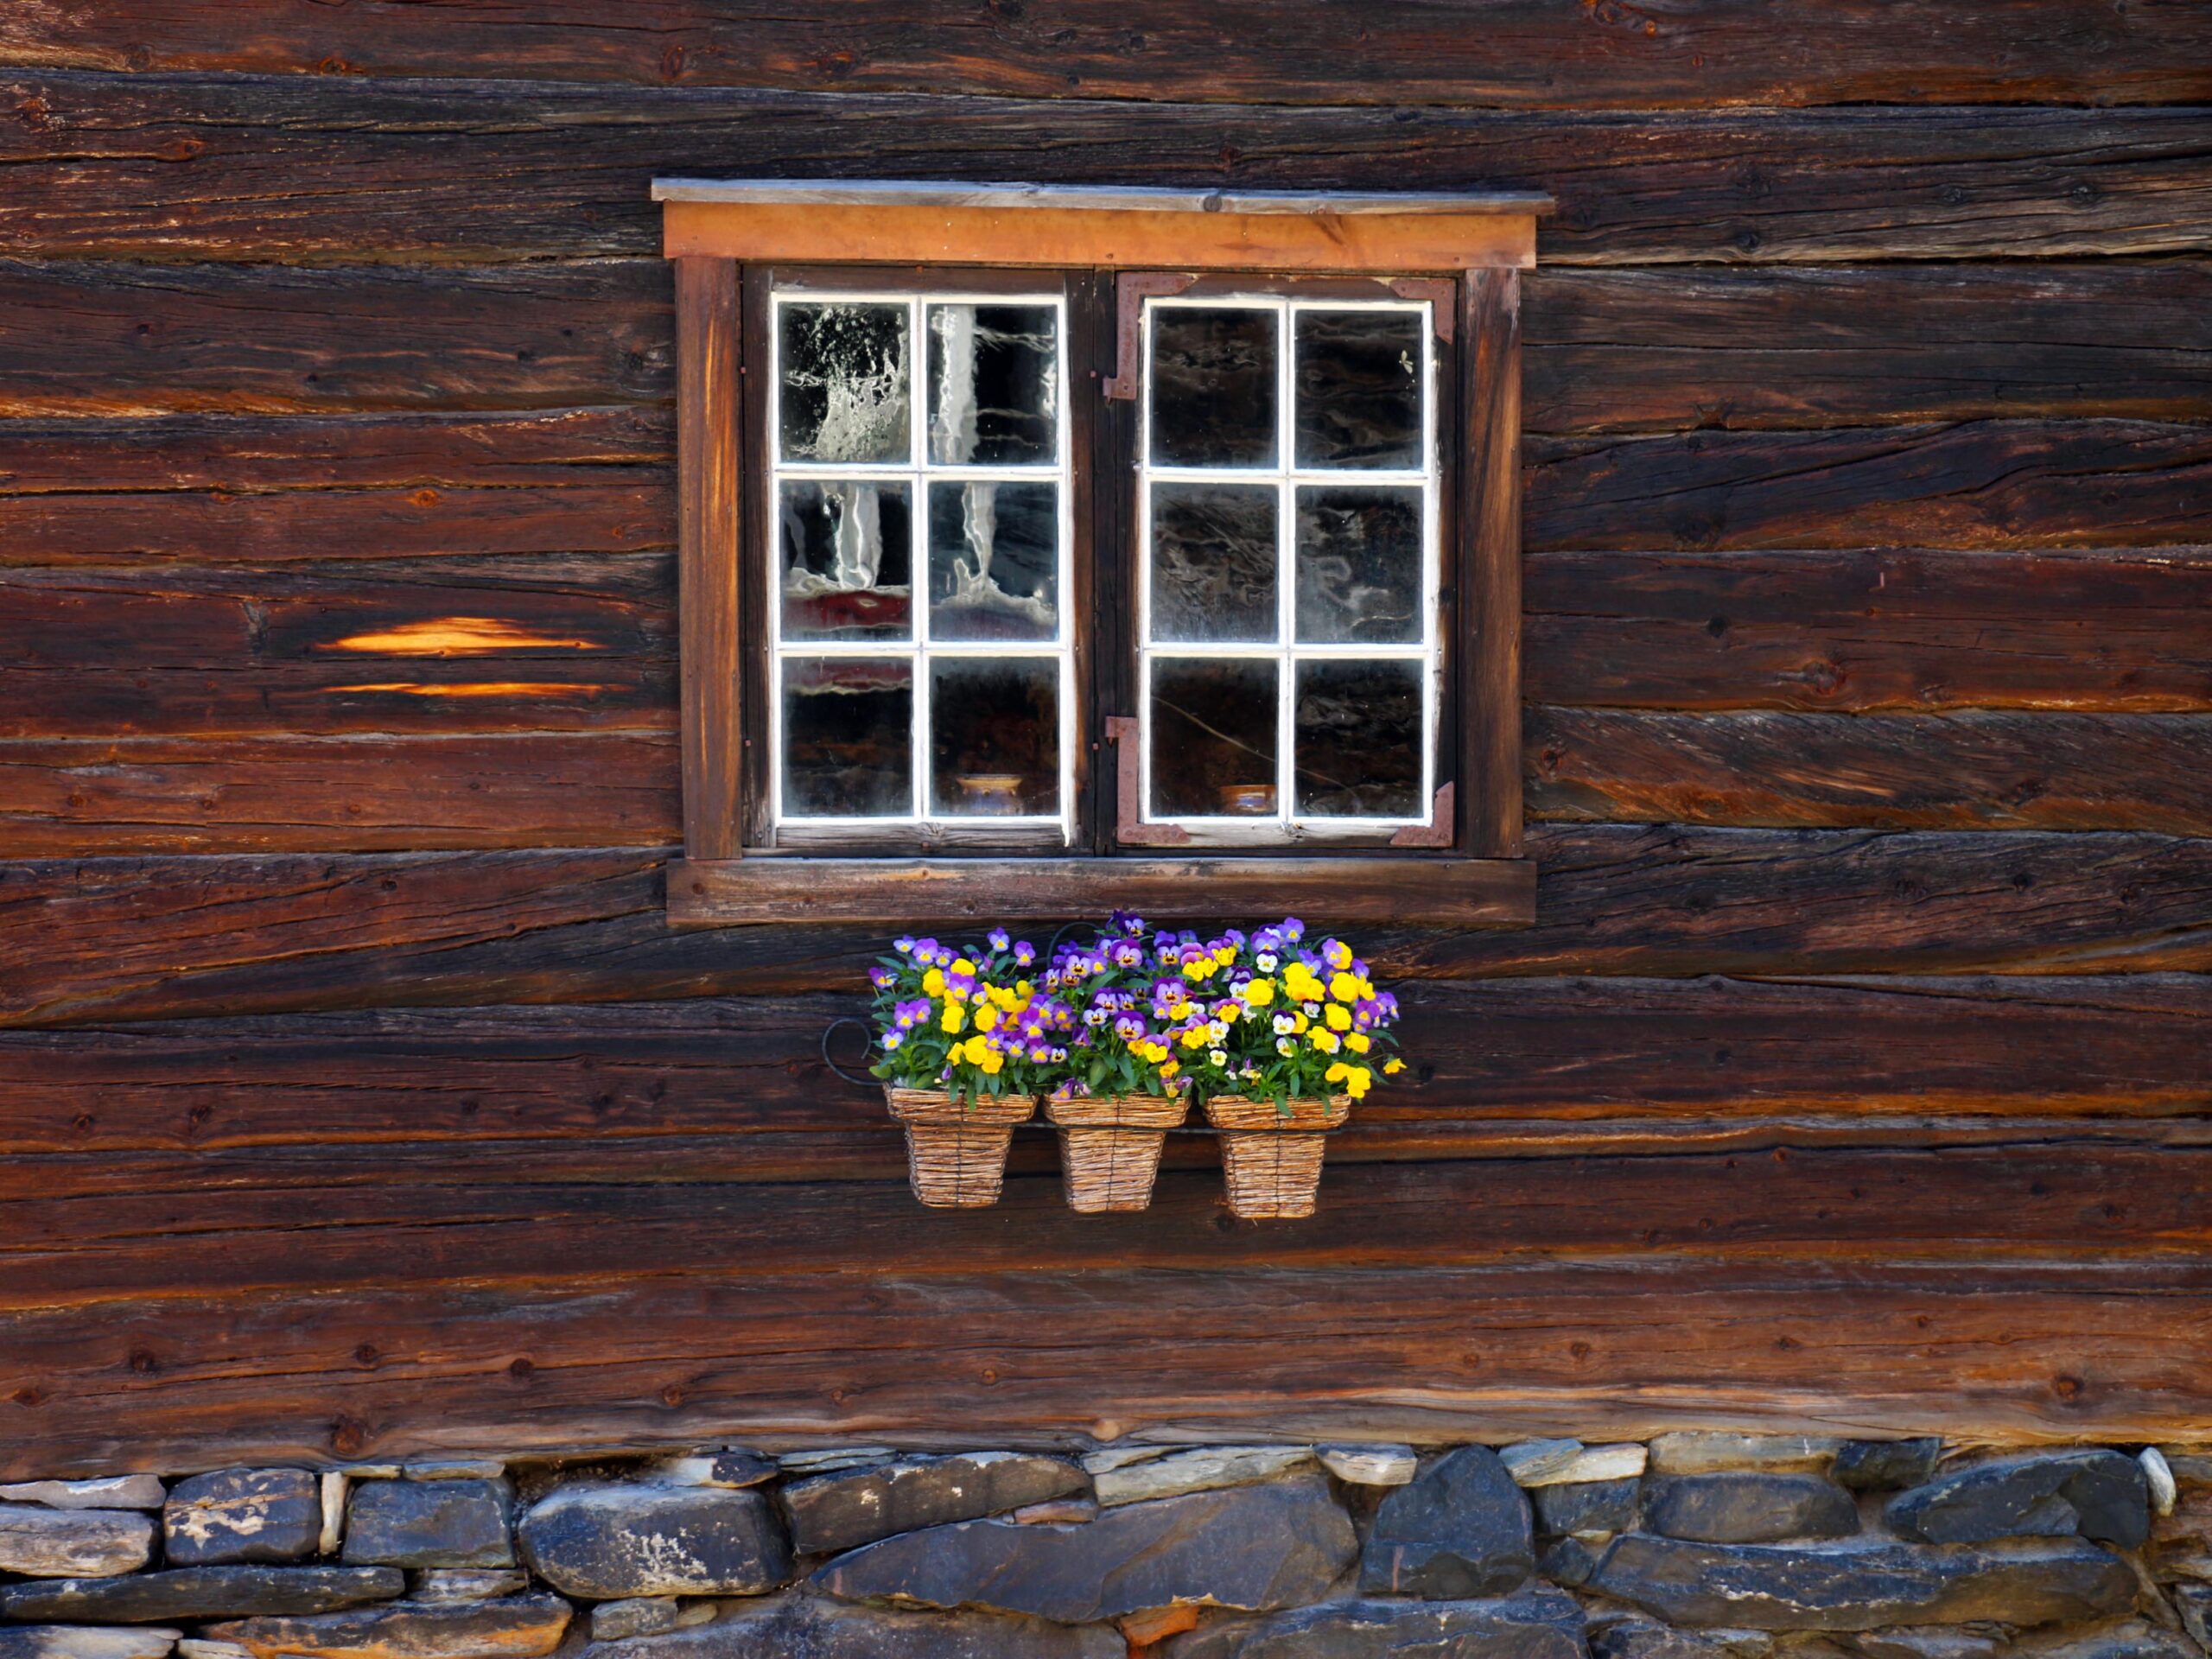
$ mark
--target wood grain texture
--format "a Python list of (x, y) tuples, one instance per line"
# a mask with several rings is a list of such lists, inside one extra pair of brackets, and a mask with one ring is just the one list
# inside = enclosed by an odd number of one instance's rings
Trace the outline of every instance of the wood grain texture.
[(1606, 1438), (1723, 1425), (2082, 1440), (2200, 1437), (2211, 1426), (2203, 1387), (2212, 1308), (2201, 1263), (2011, 1264), (1999, 1282), (1948, 1266), (1728, 1266), (1647, 1255), (1531, 1274), (1522, 1265), (1420, 1271), (1264, 1268), (1185, 1276), (1093, 1267), (1081, 1274), (787, 1275), (729, 1283), (684, 1274), (535, 1286), (123, 1302), (22, 1313), (0, 1321), (0, 1389), (14, 1407), (3, 1466), (10, 1476), (430, 1452), (685, 1445), (717, 1433), (815, 1440), (888, 1435), (925, 1446), (1087, 1441), (1137, 1433), (1402, 1435), (1421, 1440), (1502, 1439), (1574, 1425)]
[(590, 0), (553, 0), (521, 12), (484, 0), (422, 7), (389, 0), (327, 7), (233, 0), (214, 16), (187, 0), (143, 0), (124, 10), (92, 0), (60, 0), (0, 24), (0, 62), (112, 69), (543, 78), (582, 81), (1268, 103), (1606, 107), (1883, 102), (2150, 103), (2212, 100), (2212, 25), (2183, 0), (2110, 9), (2079, 0), (2005, 0), (1962, 10), (1930, 1), (1823, 0), (1796, 8), (1785, 29), (1758, 0), (1705, 0), (1689, 6), (1559, 7), (1532, 0), (1435, 0), (1346, 12), (1236, 0), (1195, 10), (1160, 0), (1103, 7), (1078, 0), (1037, 0), (1019, 9), (875, 1), (810, 13), (734, 0), (641, 0), (614, 18)]
[[(744, 822), (741, 790), (743, 767), (739, 645), (741, 630), (743, 479), (753, 469), (740, 391), (744, 365), (740, 325), (739, 267), (730, 260), (691, 257), (675, 261), (678, 337), (678, 614), (681, 631), (681, 837), (690, 859), (734, 859), (741, 855)], [(607, 841), (643, 839), (639, 836), (606, 836)]]
[(2183, 836), (2212, 836), (2212, 715), (1964, 713), (1936, 716), (1782, 713), (1690, 715), (1532, 707), (1527, 719), (1529, 807), (1533, 817), (1563, 820), (1898, 829), (2136, 830)]
[(369, 81), (343, 77), (119, 76), (56, 70), (10, 77), (3, 99), (19, 115), (0, 136), (11, 188), (0, 207), (0, 256), (380, 264), (654, 254), (660, 218), (646, 191), (653, 175), (904, 177), (1312, 188), (1507, 188), (1551, 190), (1560, 205), (1540, 234), (1540, 259), (1549, 264), (2019, 257), (2201, 251), (2212, 243), (2212, 177), (2199, 111), (2010, 108), (1645, 115), (1356, 109), (1224, 109), (1203, 105), (994, 100), (584, 86), (518, 80)]
[(1783, 432), (1696, 432), (1674, 435), (1528, 441), (1526, 544), (1534, 551), (1662, 549), (1694, 551), (1901, 545), (1975, 549), (2145, 546), (2201, 540), (2212, 497), (2212, 426), (2114, 421), (2005, 421)]
[(1454, 497), (1459, 520), (1455, 578), (1461, 598), (1459, 636), (1452, 645), (1458, 696), (1462, 849), (1472, 855), (1517, 858), (1523, 849), (1522, 760), (1518, 712), (1522, 705), (1522, 279), (1519, 272), (1479, 271), (1463, 278), (1459, 325), (1463, 378), (1457, 397), (1465, 435), (1455, 457)]
[(1848, 425), (1868, 423), (2057, 416), (2201, 421), (2212, 381), (2212, 270), (2193, 261), (1670, 270), (1541, 270), (1527, 281), (1528, 429), (1541, 433)]
[(676, 739), (667, 732), (555, 732), (481, 735), (99, 739), (0, 740), (0, 856), (93, 855), (129, 852), (351, 851), (568, 846), (589, 847), (669, 840), (680, 830), (680, 771)]
[(1872, 711), (2002, 708), (2148, 712), (2212, 710), (2212, 548), (2180, 545), (2152, 550), (1948, 551), (1917, 549), (1709, 554), (1581, 552), (1533, 553), (1524, 560), (1528, 614), (1523, 619), (1529, 696), (1542, 703), (1712, 709), (1753, 708)]
[[(0, 871), (0, 1024), (65, 1024), (354, 1007), (605, 1001), (855, 987), (884, 936), (868, 928), (670, 930), (662, 910), (663, 848), (590, 851), (29, 861)], [(1602, 974), (2122, 973), (2206, 968), (2212, 954), (2212, 841), (2142, 835), (1896, 833), (1543, 825), (1528, 836), (1540, 873), (1535, 925), (1525, 930), (1455, 933), (1401, 928), (1362, 931), (1381, 970), (1395, 978)]]
[(659, 260), (638, 259), (494, 269), (341, 267), (310, 271), (269, 266), (149, 266), (110, 262), (0, 261), (0, 416), (143, 416), (196, 411), (265, 412), (589, 407), (664, 400), (672, 393), (673, 336), (668, 268)]

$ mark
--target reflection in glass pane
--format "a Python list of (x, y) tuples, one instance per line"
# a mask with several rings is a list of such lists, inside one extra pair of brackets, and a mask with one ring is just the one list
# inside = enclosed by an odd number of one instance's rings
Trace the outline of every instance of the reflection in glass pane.
[(1299, 665), (1294, 714), (1296, 811), (1300, 816), (1419, 818), (1427, 816), (1421, 792), (1423, 755), (1421, 679), (1426, 665), (1414, 660), (1306, 662)]
[(1154, 658), (1151, 664), (1150, 752), (1150, 807), (1154, 817), (1215, 816), (1274, 817), (1277, 810), (1277, 664), (1274, 660)]
[(931, 661), (931, 811), (939, 816), (1053, 816), (1059, 810), (1059, 735), (1057, 664), (1051, 658), (938, 658)]
[(909, 311), (902, 305), (828, 302), (787, 304), (779, 308), (781, 455), (786, 460), (858, 464), (904, 463), (910, 459)]
[(1276, 312), (1226, 308), (1154, 305), (1151, 309), (1150, 463), (1161, 466), (1273, 466), (1276, 461), (1277, 381)]
[(906, 816), (911, 812), (912, 675), (909, 659), (792, 658), (784, 660), (783, 810), (786, 817)]
[(1050, 639), (1057, 633), (1058, 483), (939, 480), (930, 485), (930, 635), (938, 640)]
[(844, 480), (785, 481), (778, 497), (779, 537), (783, 575), (781, 627), (786, 639), (906, 638), (910, 631), (912, 580), (911, 505), (907, 484)]
[(1294, 444), (1299, 466), (1307, 467), (1422, 468), (1421, 377), (1423, 318), (1417, 311), (1363, 310), (1300, 311), (1296, 321)]
[(1048, 464), (1056, 457), (1058, 397), (1057, 313), (1050, 306), (946, 304), (928, 307), (929, 457), (936, 463), (991, 465)]
[(1274, 486), (1161, 482), (1151, 486), (1151, 639), (1162, 643), (1272, 642), (1277, 636), (1278, 495)]
[(1297, 636), (1301, 643), (1382, 642), (1418, 644), (1422, 637), (1422, 497), (1418, 488), (1370, 487), (1301, 487), (1297, 493)]

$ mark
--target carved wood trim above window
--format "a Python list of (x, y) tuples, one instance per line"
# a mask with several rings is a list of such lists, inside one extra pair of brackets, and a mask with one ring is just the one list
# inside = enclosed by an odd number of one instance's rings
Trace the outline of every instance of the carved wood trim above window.
[[(1518, 518), (1519, 282), (1546, 200), (1527, 194), (1306, 196), (929, 185), (660, 181), (665, 246), (677, 272), (685, 856), (670, 868), (668, 915), (679, 925), (1067, 918), (1128, 905), (1166, 921), (1306, 911), (1339, 919), (1510, 926), (1533, 919), (1535, 870), (1521, 855)], [(1150, 609), (1150, 476), (1273, 499), (1268, 630), (1160, 633)], [(1188, 327), (1204, 314), (1263, 319), (1275, 390), (1268, 460), (1190, 462), (1141, 437), (1162, 415), (1144, 335), (1155, 302)], [(782, 318), (895, 333), (896, 420), (859, 448), (777, 439), (791, 411), (779, 401)], [(1391, 591), (1382, 631), (1306, 617), (1308, 517), (1395, 493), (1421, 506), (1419, 626)], [(1307, 329), (1387, 336), (1424, 439), (1309, 459), (1303, 390)], [(1057, 435), (1016, 454), (945, 441), (944, 355), (986, 338), (1052, 369)], [(1023, 550), (1045, 632), (963, 622), (941, 563), (978, 581), (1011, 556), (998, 511), (1027, 511), (1034, 543), (1047, 488), (1057, 493), (1058, 555)], [(1230, 698), (1223, 731), (1198, 671), (1217, 672), (1279, 710)], [(1029, 722), (1003, 769), (973, 760), (1005, 744), (966, 721)], [(969, 688), (1013, 676), (1028, 700), (991, 713)], [(1313, 756), (1416, 753), (1421, 765), (1315, 766)], [(1162, 743), (1175, 793), (1155, 801), (1150, 744)], [(1057, 731), (1056, 785), (1042, 772), (1043, 709)], [(1240, 744), (1208, 772), (1190, 745)], [(1147, 734), (1146, 696), (1168, 696), (1161, 735)], [(1178, 676), (1155, 695), (1147, 652)], [(1413, 695), (1427, 714), (1388, 714)], [(1356, 741), (1378, 719), (1387, 743)]]

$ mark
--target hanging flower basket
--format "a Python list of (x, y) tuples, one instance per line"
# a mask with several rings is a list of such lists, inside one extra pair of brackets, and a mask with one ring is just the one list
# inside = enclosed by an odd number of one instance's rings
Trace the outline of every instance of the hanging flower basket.
[(1180, 1125), (1188, 1113), (1187, 1097), (1179, 1094), (1166, 1096), (1141, 1095), (1049, 1099), (1046, 1116), (1059, 1128), (1065, 1189), (1069, 1206), (1082, 1213), (1141, 1211), (1149, 1206), (1166, 1130)]
[(885, 1090), (891, 1115), (905, 1125), (911, 1185), (918, 1199), (925, 1206), (941, 1208), (985, 1208), (999, 1199), (1014, 1126), (1034, 1116), (1034, 1097), (1008, 1095), (964, 1100), (944, 1092), (892, 1086)]
[(1351, 1101), (1344, 1096), (1276, 1102), (1216, 1095), (1206, 1101), (1207, 1120), (1219, 1130), (1230, 1206), (1233, 1215), (1248, 1219), (1299, 1218), (1313, 1214), (1328, 1131), (1347, 1122)]

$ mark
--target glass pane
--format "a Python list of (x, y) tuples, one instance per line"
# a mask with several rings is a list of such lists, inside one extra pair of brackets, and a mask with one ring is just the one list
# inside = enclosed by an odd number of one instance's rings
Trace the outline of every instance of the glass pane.
[(1151, 665), (1150, 799), (1154, 817), (1232, 816), (1273, 817), (1277, 810), (1278, 665), (1274, 660), (1154, 658)]
[(929, 457), (937, 463), (992, 465), (1048, 464), (1056, 457), (1058, 415), (1057, 311), (1050, 306), (940, 304), (928, 307)]
[(795, 658), (784, 662), (783, 717), (785, 723), (783, 805), (785, 817), (906, 817), (911, 813), (912, 683), (908, 659)]
[(1422, 795), (1422, 663), (1404, 660), (1309, 662), (1299, 664), (1294, 717), (1296, 811), (1301, 817), (1421, 818), (1427, 815)]
[(1294, 446), (1300, 467), (1421, 469), (1421, 378), (1423, 317), (1418, 312), (1389, 310), (1300, 311), (1296, 319)]
[(1058, 493), (1057, 482), (938, 481), (930, 488), (930, 632), (938, 640), (1050, 639), (1057, 634)]
[(1059, 810), (1059, 743), (1057, 664), (1052, 658), (939, 658), (931, 663), (932, 813), (948, 816), (1052, 816)]
[(1278, 494), (1274, 486), (1161, 483), (1152, 486), (1150, 639), (1161, 643), (1273, 642), (1277, 639)]
[(785, 481), (779, 493), (778, 514), (782, 573), (782, 632), (786, 639), (842, 639), (908, 637), (911, 629), (912, 582), (911, 499), (907, 484), (837, 480)]
[(1297, 637), (1303, 643), (1382, 642), (1418, 644), (1422, 639), (1422, 497), (1418, 488), (1363, 487), (1301, 487), (1297, 493)]
[(859, 464), (905, 463), (910, 461), (909, 309), (900, 305), (836, 302), (782, 305), (779, 327), (781, 449), (785, 460)]
[(1160, 306), (1151, 308), (1150, 461), (1155, 466), (1274, 466), (1277, 453), (1277, 314), (1271, 310)]

